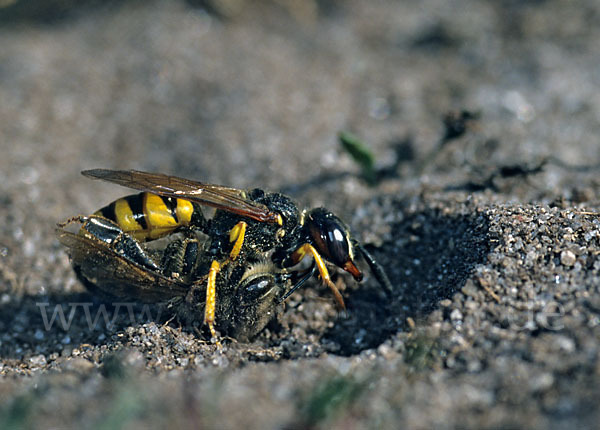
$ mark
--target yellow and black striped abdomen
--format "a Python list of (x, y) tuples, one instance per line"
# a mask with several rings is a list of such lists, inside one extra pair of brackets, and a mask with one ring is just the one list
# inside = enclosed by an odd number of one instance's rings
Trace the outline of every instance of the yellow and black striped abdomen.
[(139, 240), (155, 239), (167, 235), (177, 228), (189, 224), (192, 218), (194, 207), (192, 203), (186, 200), (160, 196), (145, 192), (123, 197), (98, 210), (94, 215), (102, 216), (117, 223), (122, 230), (130, 234)]

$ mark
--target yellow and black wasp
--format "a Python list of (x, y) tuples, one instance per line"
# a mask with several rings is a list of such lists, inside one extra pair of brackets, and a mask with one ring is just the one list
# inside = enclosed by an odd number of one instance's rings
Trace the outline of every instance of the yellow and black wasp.
[[(127, 171), (95, 169), (81, 172), (84, 176), (116, 183), (143, 192), (116, 200), (90, 216), (75, 217), (59, 225), (57, 232), (60, 242), (69, 248), (75, 272), (88, 289), (119, 297), (128, 297), (148, 302), (155, 302), (204, 293), (204, 322), (216, 339), (215, 315), (219, 315), (218, 328), (236, 337), (247, 338), (259, 332), (276, 313), (278, 305), (309, 278), (318, 273), (331, 290), (340, 306), (345, 307), (342, 296), (330, 278), (326, 263), (330, 263), (347, 271), (359, 282), (363, 277), (355, 262), (355, 252), (360, 253), (387, 294), (391, 294), (391, 285), (384, 271), (363, 246), (351, 237), (348, 227), (335, 215), (323, 208), (300, 211), (291, 198), (279, 193), (267, 193), (260, 189), (243, 190), (198, 182), (178, 177), (132, 170)], [(307, 255), (313, 258), (312, 265), (307, 269), (291, 270)], [(216, 211), (210, 220), (204, 216), (200, 205), (215, 207)], [(82, 224), (78, 233), (66, 231), (65, 226), (73, 221)]]

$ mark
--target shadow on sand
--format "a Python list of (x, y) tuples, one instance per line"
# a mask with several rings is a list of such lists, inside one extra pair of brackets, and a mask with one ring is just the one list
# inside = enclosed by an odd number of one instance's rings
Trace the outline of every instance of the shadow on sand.
[(370, 287), (356, 289), (347, 296), (348, 317), (338, 319), (335, 325), (323, 336), (341, 347), (335, 353), (348, 356), (366, 349), (376, 347), (405, 326), (408, 317), (418, 320), (437, 308), (440, 301), (451, 297), (462, 288), (475, 267), (485, 261), (490, 249), (487, 218), (483, 215), (467, 215), (447, 216), (436, 210), (426, 210), (411, 214), (392, 227), (392, 240), (383, 244), (381, 248), (371, 248), (370, 251), (385, 268), (392, 283), (395, 287), (394, 296), (391, 300), (384, 297), (378, 289), (376, 284)]

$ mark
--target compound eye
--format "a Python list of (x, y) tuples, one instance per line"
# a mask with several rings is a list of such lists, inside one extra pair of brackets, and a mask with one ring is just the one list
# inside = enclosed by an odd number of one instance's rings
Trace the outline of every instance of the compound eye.
[(246, 306), (255, 304), (264, 299), (276, 286), (273, 276), (269, 275), (261, 275), (248, 280), (247, 280), (240, 286), (241, 296), (241, 305)]
[(352, 260), (349, 240), (347, 231), (336, 217), (329, 213), (319, 211), (309, 215), (309, 221), (308, 225), (309, 231), (319, 253), (331, 262), (338, 266), (343, 268), (347, 262)]

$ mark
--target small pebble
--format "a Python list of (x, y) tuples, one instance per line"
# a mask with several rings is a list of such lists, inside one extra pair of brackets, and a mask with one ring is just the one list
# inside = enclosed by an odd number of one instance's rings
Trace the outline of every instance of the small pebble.
[(47, 362), (46, 358), (43, 354), (39, 354), (39, 355), (34, 356), (29, 359), (30, 364), (34, 366), (42, 366), (46, 364)]
[(566, 250), (561, 252), (560, 259), (561, 263), (565, 266), (570, 267), (574, 265), (576, 261), (576, 257), (574, 253), (572, 251)]

